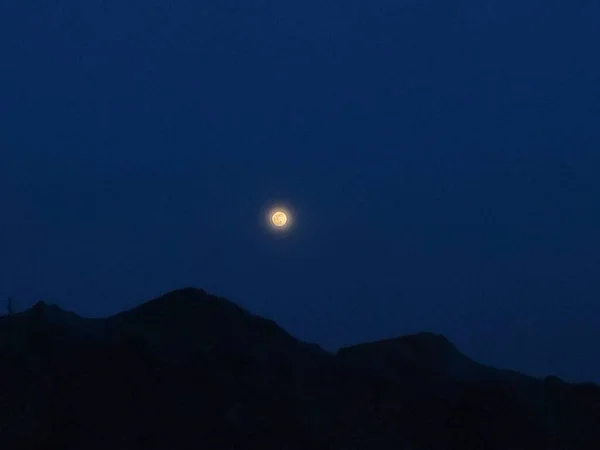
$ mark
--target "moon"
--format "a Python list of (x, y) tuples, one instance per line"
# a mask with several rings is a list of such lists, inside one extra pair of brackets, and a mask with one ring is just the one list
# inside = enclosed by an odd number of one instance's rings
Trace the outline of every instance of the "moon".
[(287, 224), (288, 220), (287, 214), (282, 211), (278, 210), (273, 213), (271, 217), (271, 221), (274, 226), (279, 228), (283, 227)]
[(266, 229), (279, 237), (288, 236), (291, 228), (295, 227), (296, 218), (295, 217), (294, 211), (287, 203), (281, 202), (274, 202), (270, 201), (262, 207), (260, 216), (262, 226), (266, 226)]

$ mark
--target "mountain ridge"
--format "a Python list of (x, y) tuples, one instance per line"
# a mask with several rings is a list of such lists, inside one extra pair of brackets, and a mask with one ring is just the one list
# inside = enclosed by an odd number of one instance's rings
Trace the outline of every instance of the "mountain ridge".
[(186, 441), (203, 442), (206, 448), (317, 449), (504, 450), (542, 448), (551, 450), (600, 448), (600, 435), (596, 425), (600, 420), (600, 387), (594, 384), (570, 384), (552, 376), (542, 379), (482, 365), (462, 353), (443, 335), (425, 332), (345, 347), (333, 353), (295, 338), (274, 321), (255, 315), (224, 298), (193, 288), (184, 288), (167, 293), (131, 309), (102, 319), (85, 318), (40, 301), (27, 311), (0, 318), (0, 384), (14, 387), (0, 397), (0, 439), (7, 449), (90, 449), (99, 448), (136, 449), (188, 448)]

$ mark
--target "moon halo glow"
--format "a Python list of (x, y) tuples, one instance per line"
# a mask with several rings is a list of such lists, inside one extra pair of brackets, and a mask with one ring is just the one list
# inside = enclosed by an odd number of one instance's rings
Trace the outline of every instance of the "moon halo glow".
[(271, 229), (278, 232), (286, 230), (290, 227), (293, 221), (292, 216), (289, 210), (280, 206), (271, 208), (268, 212), (266, 219)]

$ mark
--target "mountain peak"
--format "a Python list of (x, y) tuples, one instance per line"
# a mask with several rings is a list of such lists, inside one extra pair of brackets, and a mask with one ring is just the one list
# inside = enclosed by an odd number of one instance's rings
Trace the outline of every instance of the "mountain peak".
[(107, 319), (111, 326), (119, 335), (135, 337), (144, 341), (161, 354), (170, 357), (184, 357), (211, 349), (234, 349), (241, 352), (283, 354), (287, 352), (304, 351), (307, 347), (277, 325), (274, 321), (252, 314), (228, 299), (210, 294), (202, 289), (188, 287), (169, 292), (127, 311), (122, 312)]
[(179, 321), (180, 323), (199, 322), (209, 317), (218, 318), (250, 315), (249, 312), (225, 298), (213, 295), (200, 288), (187, 287), (165, 293), (130, 310), (120, 313), (112, 317), (129, 317), (136, 316), (145, 320), (160, 321), (164, 320)]
[(70, 311), (66, 311), (57, 305), (52, 303), (48, 303), (44, 301), (38, 301), (30, 308), (18, 314), (23, 316), (38, 317), (46, 319), (55, 322), (61, 322), (66, 321), (71, 322), (74, 320), (81, 319), (78, 315)]
[(370, 368), (378, 371), (382, 370), (392, 378), (401, 377), (406, 373), (407, 368), (416, 369), (423, 373), (439, 375), (457, 379), (465, 379), (480, 376), (483, 367), (459, 351), (444, 335), (428, 332), (420, 332), (420, 333), (351, 346), (339, 350), (338, 355), (342, 360), (355, 366)]
[(63, 310), (57, 305), (52, 303), (48, 303), (45, 301), (42, 300), (38, 301), (33, 305), (31, 309), (34, 310)]

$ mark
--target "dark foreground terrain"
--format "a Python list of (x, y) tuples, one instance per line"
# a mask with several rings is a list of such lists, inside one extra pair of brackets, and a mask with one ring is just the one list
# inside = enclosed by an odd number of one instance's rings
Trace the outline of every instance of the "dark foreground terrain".
[(260, 450), (312, 449), (343, 450), (433, 449), (448, 450), (556, 450), (600, 449), (600, 387), (592, 384), (568, 384), (553, 376), (544, 380), (482, 366), (462, 354), (442, 336), (425, 333), (345, 348), (334, 355), (292, 337), (273, 322), (251, 314), (228, 301), (194, 289), (180, 289), (134, 309), (105, 319), (86, 319), (41, 302), (25, 312), (0, 318), (0, 449), (149, 450), (155, 449)]

